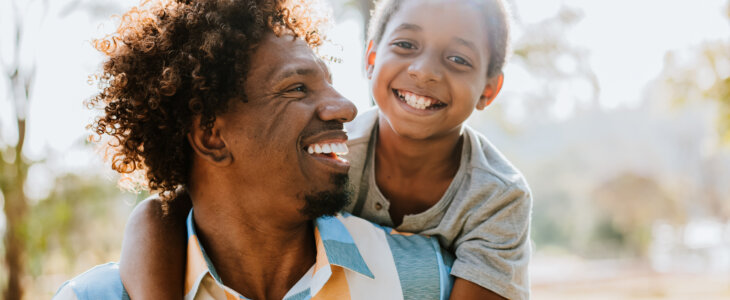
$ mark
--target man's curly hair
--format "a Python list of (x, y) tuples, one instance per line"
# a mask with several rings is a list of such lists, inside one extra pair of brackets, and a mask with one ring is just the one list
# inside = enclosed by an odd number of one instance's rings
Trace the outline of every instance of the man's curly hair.
[[(266, 34), (291, 34), (304, 40), (315, 49), (324, 41), (319, 28), (328, 20), (318, 12), (313, 2), (301, 1), (290, 3), (280, 0), (144, 0), (141, 4), (122, 15), (120, 24), (114, 33), (94, 42), (94, 47), (107, 56), (101, 72), (95, 76), (102, 90), (87, 102), (87, 106), (103, 110), (103, 114), (90, 125), (93, 140), (105, 140), (106, 156), (110, 161), (112, 169), (124, 175), (122, 180), (160, 194), (163, 200), (173, 199), (176, 195), (175, 190), (187, 184), (192, 151), (186, 137), (192, 127), (210, 128), (218, 115), (226, 111), (229, 101), (247, 101), (242, 87), (249, 68), (251, 53)], [(199, 115), (200, 124), (192, 124)]]

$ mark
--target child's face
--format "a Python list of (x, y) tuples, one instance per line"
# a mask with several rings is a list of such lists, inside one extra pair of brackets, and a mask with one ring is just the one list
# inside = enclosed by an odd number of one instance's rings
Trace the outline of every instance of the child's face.
[(468, 1), (431, 0), (406, 1), (391, 18), (378, 45), (373, 45), (367, 55), (368, 72), (373, 96), (389, 124), (397, 134), (411, 138), (422, 139), (442, 136), (459, 131), (463, 122), (468, 118), (475, 108), (482, 109), (493, 99), (501, 86), (501, 74), (491, 80), (487, 79), (489, 52), (486, 28), (480, 9)]

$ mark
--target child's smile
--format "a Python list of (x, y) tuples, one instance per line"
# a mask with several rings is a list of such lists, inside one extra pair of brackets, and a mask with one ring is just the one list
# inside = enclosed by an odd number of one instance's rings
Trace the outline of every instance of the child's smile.
[(427, 95), (418, 94), (407, 90), (397, 89), (393, 89), (394, 94), (404, 103), (413, 108), (419, 110), (437, 110), (445, 108), (447, 104)]
[(488, 34), (480, 13), (467, 1), (420, 0), (416, 1), (405, 1), (400, 8), (391, 18), (380, 41), (369, 53), (370, 63), (369, 75), (373, 96), (387, 121), (386, 127), (395, 131), (398, 135), (416, 139), (426, 139), (447, 134), (459, 134), (461, 126), (476, 108), (484, 106), (482, 94), (488, 84), (487, 71), (489, 59)]

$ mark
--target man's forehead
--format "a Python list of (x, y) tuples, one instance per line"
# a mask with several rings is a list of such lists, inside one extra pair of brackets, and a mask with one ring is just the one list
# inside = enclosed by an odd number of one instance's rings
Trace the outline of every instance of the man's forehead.
[(287, 35), (279, 37), (272, 35), (264, 39), (255, 52), (252, 58), (251, 69), (249, 75), (265, 78), (267, 82), (277, 81), (290, 76), (299, 75), (313, 75), (320, 72), (329, 73), (328, 67), (312, 50), (305, 42)]

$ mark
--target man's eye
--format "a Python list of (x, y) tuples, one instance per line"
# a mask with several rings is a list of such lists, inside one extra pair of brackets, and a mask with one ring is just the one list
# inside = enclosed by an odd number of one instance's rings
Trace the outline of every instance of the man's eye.
[(446, 59), (448, 59), (458, 64), (467, 66), (471, 66), (471, 64), (463, 58), (458, 56), (450, 56)]
[(289, 92), (307, 92), (307, 90), (306, 86), (302, 85), (297, 85), (286, 91)]
[(415, 45), (409, 42), (405, 41), (399, 41), (392, 44), (394, 45), (401, 48), (408, 49), (415, 49)]

